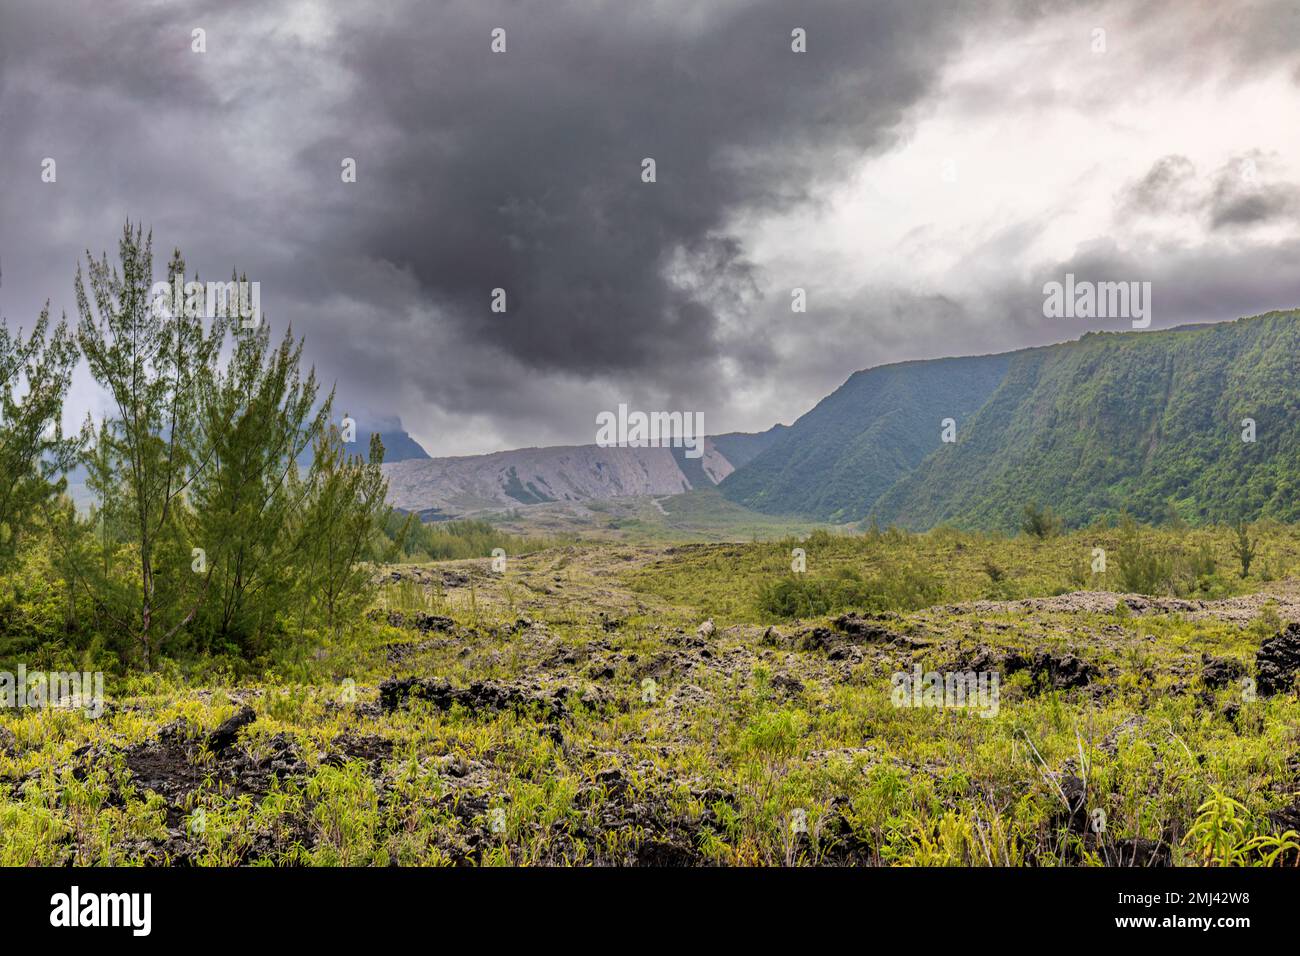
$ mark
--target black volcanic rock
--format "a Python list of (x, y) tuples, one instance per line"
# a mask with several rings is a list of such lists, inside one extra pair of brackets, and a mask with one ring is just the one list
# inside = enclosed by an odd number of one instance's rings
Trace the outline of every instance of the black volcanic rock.
[(230, 747), (235, 741), (240, 730), (256, 720), (256, 715), (251, 707), (243, 706), (237, 713), (222, 723), (208, 738), (208, 749), (214, 754), (220, 754)]
[(1259, 692), (1267, 696), (1287, 692), (1295, 686), (1296, 672), (1300, 670), (1300, 623), (1293, 622), (1277, 635), (1263, 642), (1256, 655), (1257, 685)]

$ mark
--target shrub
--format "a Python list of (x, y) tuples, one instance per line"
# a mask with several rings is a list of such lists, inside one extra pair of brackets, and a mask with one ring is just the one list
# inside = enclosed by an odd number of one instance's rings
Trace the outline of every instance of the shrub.
[(1169, 589), (1173, 571), (1173, 560), (1171, 556), (1147, 540), (1140, 526), (1130, 517), (1125, 516), (1121, 524), (1120, 543), (1117, 552), (1121, 585), (1125, 591), (1143, 594), (1154, 594)]
[(1240, 563), (1240, 577), (1244, 579), (1248, 576), (1251, 564), (1256, 556), (1256, 547), (1257, 541), (1251, 541), (1249, 534), (1249, 525), (1243, 521), (1239, 521), (1234, 529), (1235, 537), (1232, 547), (1233, 554)]
[(1061, 522), (1050, 507), (1041, 508), (1035, 503), (1030, 503), (1024, 507), (1021, 528), (1026, 534), (1043, 539), (1053, 536), (1061, 531)]
[(886, 561), (870, 579), (849, 568), (842, 568), (830, 576), (813, 578), (803, 574), (786, 576), (759, 586), (756, 603), (760, 611), (777, 618), (787, 619), (815, 617), (851, 608), (874, 612), (915, 610), (935, 604), (943, 598), (943, 583), (932, 573), (914, 563)]

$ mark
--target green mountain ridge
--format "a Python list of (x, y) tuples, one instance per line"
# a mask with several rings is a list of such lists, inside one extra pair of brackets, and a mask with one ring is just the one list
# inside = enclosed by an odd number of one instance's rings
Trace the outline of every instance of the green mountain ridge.
[(961, 424), (984, 404), (1006, 375), (1010, 355), (905, 362), (857, 372), (750, 461), (724, 480), (718, 487), (732, 501), (761, 512), (802, 514), (832, 521), (853, 521), (865, 517), (878, 497), (914, 470), (940, 443), (940, 420), (951, 417)]
[[(988, 356), (908, 362), (858, 372), (719, 486), (725, 497), (756, 510), (838, 521), (875, 520), (918, 530), (947, 522), (961, 527), (1013, 530), (1027, 502), (1051, 506), (1071, 527), (1129, 512), (1141, 520), (1231, 521), (1240, 518), (1300, 519), (1300, 312), (1286, 311), (1216, 324), (1186, 326), (1154, 332), (1090, 333), (1072, 342)], [(939, 438), (944, 417), (957, 420), (957, 442), (945, 444)], [(1242, 441), (1244, 418), (1255, 420), (1256, 442)]]

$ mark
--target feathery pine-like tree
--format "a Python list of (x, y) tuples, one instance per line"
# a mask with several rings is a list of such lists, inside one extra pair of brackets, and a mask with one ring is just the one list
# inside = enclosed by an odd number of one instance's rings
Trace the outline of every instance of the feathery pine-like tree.
[(1256, 555), (1256, 541), (1252, 541), (1250, 537), (1250, 526), (1245, 520), (1239, 520), (1234, 528), (1234, 540), (1232, 544), (1232, 551), (1240, 565), (1240, 577), (1244, 579), (1249, 575), (1250, 568)]
[[(369, 459), (347, 455), (337, 430), (326, 431), (333, 395), (317, 406), (319, 388), (313, 371), (301, 372), (303, 342), (288, 333), (274, 349), (265, 323), (250, 328), (228, 309), (206, 317), (190, 298), (153, 297), (152, 239), (127, 223), (119, 248), (120, 269), (88, 257), (89, 292), (79, 269), (75, 286), (82, 319), (77, 336), (92, 373), (115, 403), (105, 422), (86, 426), (84, 461), (97, 502), (88, 522), (65, 521), (60, 566), (72, 569), (96, 610), (151, 668), (160, 653), (188, 647), (252, 658), (272, 649), (290, 621), (338, 628), (363, 608), (373, 592), (370, 568), (392, 510), (385, 503), (381, 442), (373, 435)], [(185, 281), (185, 263), (177, 251), (168, 266), (168, 283)], [(316, 451), (312, 466), (302, 475), (297, 461), (309, 446)]]
[(278, 348), (270, 350), (270, 329), (264, 321), (259, 327), (237, 332), (232, 355), (201, 395), (199, 415), (207, 453), (205, 466), (195, 477), (190, 496), (193, 507), (191, 540), (205, 551), (213, 579), (199, 620), (199, 639), (210, 647), (232, 648), (246, 655), (258, 650), (251, 643), (275, 626), (277, 613), (291, 605), (295, 566), (303, 559), (296, 551), (294, 528), (303, 507), (300, 486), (293, 481), (299, 456), (318, 439), (329, 417), (332, 395), (314, 412), (318, 390), (314, 369), (303, 379), (299, 371), (303, 345), (288, 332)]
[(336, 631), (343, 622), (360, 613), (373, 594), (373, 570), (363, 562), (386, 557), (376, 549), (398, 548), (406, 535), (400, 533), (397, 545), (381, 546), (379, 529), (385, 527), (393, 512), (386, 503), (387, 485), (381, 471), (384, 449), (379, 435), (372, 432), (368, 458), (348, 455), (338, 428), (331, 424), (316, 442), (314, 459), (305, 481), (307, 505), (302, 520), (298, 549), (303, 558), (300, 573), (301, 614), (304, 618), (309, 614)]
[(76, 444), (62, 437), (60, 424), (63, 405), (77, 358), (75, 343), (65, 323), (61, 321), (51, 334), (47, 303), (30, 335), (24, 338), (21, 329), (14, 333), (0, 320), (0, 569), (12, 560), (23, 533), (30, 529), (38, 513), (67, 483), (59, 474), (69, 466)]
[[(184, 527), (185, 494), (192, 476), (206, 465), (199, 426), (199, 394), (211, 384), (228, 321), (215, 316), (208, 331), (198, 310), (162, 306), (152, 300), (153, 271), (152, 238), (127, 222), (119, 244), (120, 273), (104, 254), (98, 262), (87, 253), (88, 290), (79, 267), (75, 283), (80, 319), (77, 338), (94, 379), (107, 391), (114, 405), (94, 455), (110, 463), (117, 480), (109, 493), (119, 495), (127, 519), (133, 556), (131, 630), (145, 666), (151, 667), (157, 648), (193, 618), (211, 579), (193, 573)], [(178, 250), (168, 266), (168, 279), (185, 276), (185, 266)]]

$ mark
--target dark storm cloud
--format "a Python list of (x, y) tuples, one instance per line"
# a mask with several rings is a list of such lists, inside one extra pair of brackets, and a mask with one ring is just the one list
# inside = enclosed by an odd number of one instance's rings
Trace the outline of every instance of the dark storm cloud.
[(1168, 155), (1157, 160), (1145, 176), (1128, 186), (1124, 194), (1121, 205), (1123, 210), (1147, 214), (1181, 213), (1196, 203), (1196, 198), (1192, 194), (1194, 189), (1195, 167), (1187, 157), (1179, 155)]
[[(556, 3), (502, 6), (477, 2), (445, 5), (437, 17), (393, 14), (374, 24), (357, 17), (342, 52), (343, 62), (360, 79), (336, 132), (303, 151), (303, 165), (333, 176), (340, 156), (356, 156), (365, 181), (380, 184), (368, 204), (331, 190), (355, 254), (394, 264), (414, 276), (426, 297), (464, 337), (489, 343), (527, 368), (588, 374), (649, 370), (658, 375), (697, 373), (725, 349), (718, 313), (753, 289), (742, 247), (726, 233), (730, 213), (784, 206), (889, 142), (904, 110), (924, 94), (958, 32), (958, 19), (944, 3), (870, 4), (763, 0), (696, 10), (692, 6)], [(507, 53), (491, 54), (488, 33), (497, 26), (507, 30)], [(791, 28), (806, 28), (810, 53), (791, 53)], [(488, 312), (492, 289), (508, 292), (508, 315)], [(641, 161), (648, 156), (657, 162), (657, 183), (641, 183)]]
[[(340, 407), (377, 416), (401, 410), (420, 437), (504, 445), (583, 440), (594, 409), (619, 400), (704, 409), (724, 421), (735, 389), (776, 382), (749, 428), (792, 417), (857, 368), (899, 359), (1010, 348), (1074, 335), (1040, 322), (1042, 277), (1012, 266), (1052, 219), (1055, 197), (1043, 197), (1042, 214), (972, 245), (960, 265), (962, 282), (940, 289), (905, 274), (864, 279), (856, 292), (817, 295), (817, 315), (792, 321), (788, 298), (752, 263), (748, 230), (767, 213), (828, 200), (870, 158), (905, 142), (953, 57), (1080, 8), (1079, 4), (736, 0), (661, 2), (232, 3), (5, 0), (0, 8), (0, 313), (28, 325), (45, 297), (68, 309), (75, 262), (86, 249), (111, 251), (127, 216), (154, 226), (160, 261), (177, 244), (206, 279), (240, 268), (262, 283), (262, 305), (277, 330), (291, 322), (327, 381), (339, 380)], [(1133, 67), (1219, 63), (1244, 72), (1294, 54), (1293, 20), (1262, 4), (1227, 35), (1212, 4), (1173, 21), (1169, 3), (1084, 4), (1103, 13), (1118, 43), (1130, 24), (1183, 23)], [(1116, 252), (1097, 268), (1145, 269), (1174, 283), (1180, 269), (1195, 270), (1190, 287), (1225, 318), (1272, 294), (1288, 296), (1283, 243), (1249, 259), (1231, 247)], [(1284, 184), (1264, 172), (1256, 186), (1196, 180), (1196, 213), (1227, 236), (1278, 220), (1287, 206)], [(1129, 198), (1149, 218), (1171, 215), (1181, 188), (1176, 165), (1134, 187)], [(1016, 113), (1025, 90), (1001, 81), (962, 92), (987, 117)], [(493, 315), (488, 300), (494, 287), (508, 290), (509, 313)], [(58, 160), (58, 186), (40, 183), (41, 159)], [(807, 29), (808, 54), (790, 52), (792, 28)], [(208, 53), (190, 53), (191, 30), (207, 29)], [(342, 158), (357, 159), (359, 182), (340, 182)], [(507, 30), (507, 53), (489, 51), (491, 29)], [(639, 181), (643, 157), (656, 159), (657, 183)], [(1129, 82), (1120, 58), (1108, 82)]]
[[(153, 225), (163, 257), (174, 244), (209, 275), (239, 267), (261, 282), (272, 323), (292, 320), (327, 373), (381, 409), (393, 392), (452, 411), (513, 413), (543, 419), (554, 411), (528, 376), (611, 377), (627, 388), (705, 401), (719, 397), (712, 365), (721, 357), (757, 371), (776, 361), (760, 337), (736, 331), (756, 297), (755, 277), (728, 219), (801, 202), (891, 143), (907, 110), (924, 96), (960, 38), (965, 16), (939, 0), (901, 4), (759, 0), (747, 3), (389, 3), (329, 9), (343, 23), (315, 47), (305, 5), (81, 3), (62, 7), (19, 0), (0, 13), (0, 152), (0, 254), (21, 282), (0, 304), (28, 312), (47, 295), (64, 304), (78, 253), (110, 247), (127, 215)], [(44, 156), (59, 160), (58, 188), (38, 182)], [(341, 158), (357, 159), (359, 183), (340, 183)], [(190, 53), (190, 31), (206, 28), (208, 53)], [(507, 290), (508, 314), (489, 312), (491, 291)], [(507, 53), (489, 51), (490, 30), (507, 30)], [(808, 54), (790, 52), (794, 27), (807, 30)], [(657, 183), (640, 182), (644, 157), (657, 161)]]
[(1226, 164), (1218, 171), (1206, 201), (1206, 207), (1211, 227), (1216, 229), (1253, 226), (1279, 220), (1293, 219), (1300, 215), (1300, 188), (1293, 183), (1263, 180), (1269, 165), (1269, 158), (1256, 151), (1237, 158)]
[(1231, 158), (1207, 179), (1200, 179), (1193, 164), (1185, 156), (1172, 155), (1159, 158), (1145, 175), (1125, 188), (1120, 198), (1118, 210), (1121, 219), (1131, 215), (1177, 215), (1188, 213), (1203, 216), (1209, 230), (1239, 229), (1300, 218), (1300, 188), (1295, 183), (1272, 178), (1275, 159), (1255, 149)]

